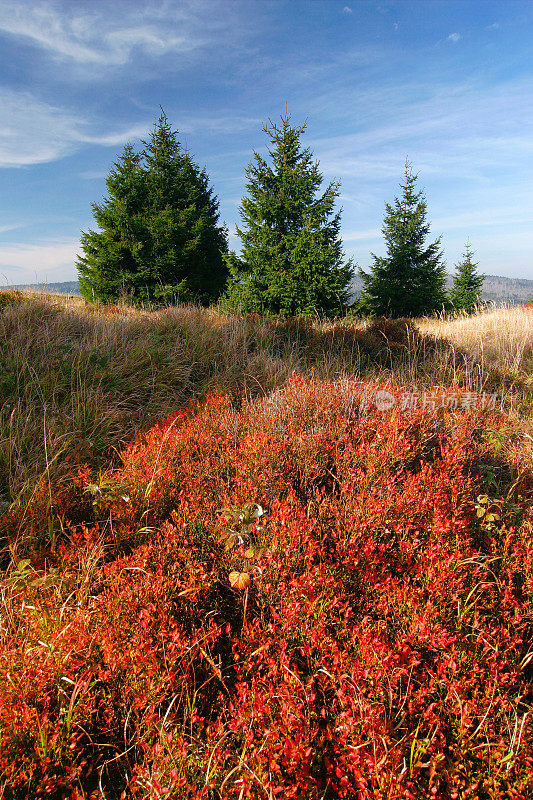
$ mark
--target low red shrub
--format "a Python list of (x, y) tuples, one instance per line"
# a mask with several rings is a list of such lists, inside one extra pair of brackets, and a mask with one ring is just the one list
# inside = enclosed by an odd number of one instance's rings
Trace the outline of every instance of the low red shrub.
[(86, 525), (64, 523), (64, 536), (48, 556), (11, 572), (6, 588), (10, 612), (1, 653), (0, 762), (5, 796), (223, 798), (480, 798), (524, 800), (533, 794), (531, 728), (533, 657), (533, 520), (524, 479), (520, 490), (488, 491), (478, 469), (487, 458), (483, 443), (484, 415), (478, 411), (416, 410), (381, 412), (364, 401), (372, 387), (360, 383), (314, 384), (296, 376), (284, 390), (237, 412), (221, 394), (154, 427), (125, 450), (121, 469), (98, 479), (82, 471), (70, 496), (79, 514), (80, 498), (93, 504)]

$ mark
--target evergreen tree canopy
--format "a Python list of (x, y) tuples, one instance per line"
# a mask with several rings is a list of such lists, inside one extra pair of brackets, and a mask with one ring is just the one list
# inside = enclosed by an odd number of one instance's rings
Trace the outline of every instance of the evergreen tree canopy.
[(127, 144), (106, 180), (108, 196), (101, 204), (93, 203), (93, 212), (99, 231), (89, 231), (80, 235), (84, 255), (77, 258), (81, 293), (86, 299), (113, 302), (122, 295), (131, 295), (136, 301), (193, 301), (207, 304), (217, 299), (225, 288), (228, 272), (224, 256), (227, 252), (226, 231), (219, 223), (218, 202), (211, 189), (206, 171), (195, 165), (187, 152), (183, 149), (163, 112), (155, 124), (150, 138), (141, 154), (135, 153), (131, 144)]
[(331, 182), (322, 194), (318, 194), (323, 178), (310, 150), (301, 148), (300, 139), (306, 126), (291, 127), (289, 114), (284, 115), (279, 126), (271, 122), (263, 127), (271, 142), (269, 163), (256, 152), (246, 171), (248, 195), (243, 198), (240, 213), (243, 224), (237, 231), (242, 243), (240, 258), (233, 253), (228, 256), (230, 281), (225, 303), (230, 307), (246, 312), (270, 313), (284, 316), (311, 315), (317, 312), (338, 313), (348, 304), (347, 287), (352, 274), (351, 262), (344, 263), (344, 256), (339, 236), (340, 212), (334, 213), (334, 205), (339, 193), (339, 182)]
[(482, 286), (485, 276), (477, 273), (477, 262), (473, 262), (473, 252), (469, 242), (467, 242), (465, 248), (462, 260), (456, 266), (456, 271), (450, 296), (451, 302), (456, 310), (463, 310), (469, 313), (473, 312), (480, 303), (481, 299)]
[(445, 269), (440, 248), (440, 238), (427, 246), (426, 241), (430, 228), (427, 219), (427, 207), (423, 191), (416, 191), (415, 185), (418, 176), (412, 172), (410, 163), (406, 160), (405, 171), (405, 182), (401, 185), (402, 195), (391, 204), (386, 203), (386, 213), (382, 230), (387, 248), (387, 256), (381, 257), (371, 254), (374, 261), (370, 274), (360, 271), (364, 286), (360, 304), (363, 309), (380, 316), (403, 317), (421, 316), (440, 310), (446, 299), (445, 285), (446, 281)]

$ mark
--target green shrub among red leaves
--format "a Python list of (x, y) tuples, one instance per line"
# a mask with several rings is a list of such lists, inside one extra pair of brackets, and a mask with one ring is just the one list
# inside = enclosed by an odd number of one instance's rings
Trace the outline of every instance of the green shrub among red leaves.
[(525, 800), (533, 795), (532, 703), (533, 651), (533, 518), (529, 475), (514, 480), (503, 464), (490, 463), (485, 434), (490, 418), (478, 410), (378, 410), (364, 399), (379, 387), (347, 382), (314, 384), (296, 376), (285, 389), (238, 411), (220, 394), (153, 427), (123, 452), (121, 469), (100, 476), (83, 469), (60, 494), (47, 487), (23, 513), (4, 519), (4, 529), (19, 527), (34, 538), (52, 512), (56, 519), (53, 537), (41, 536), (23, 559), (12, 540), (13, 563), (5, 579), (0, 664), (0, 782), (5, 798), (256, 798), (300, 798)]

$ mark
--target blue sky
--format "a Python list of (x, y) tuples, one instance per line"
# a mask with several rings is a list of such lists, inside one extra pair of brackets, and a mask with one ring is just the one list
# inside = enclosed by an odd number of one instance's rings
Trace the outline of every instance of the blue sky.
[(359, 2), (340, 0), (163, 0), (159, 2), (1, 0), (0, 15), (0, 284), (75, 280), (80, 231), (94, 226), (90, 204), (106, 195), (105, 178), (127, 139), (135, 143), (146, 137), (161, 106), (198, 163), (208, 170), (233, 247), (239, 248), (234, 229), (245, 184), (244, 172), (254, 149), (264, 153), (267, 143), (261, 122), (278, 118), (287, 106), (295, 123), (308, 122), (303, 142), (312, 149), (326, 180), (341, 179), (342, 232), (346, 253), (364, 268), (371, 263), (370, 252), (384, 253), (381, 231), (385, 204), (396, 196), (407, 155), (425, 190), (433, 236), (441, 235), (448, 269), (452, 272), (468, 237), (484, 273), (533, 279), (533, 106), (533, 2), (506, 0)]

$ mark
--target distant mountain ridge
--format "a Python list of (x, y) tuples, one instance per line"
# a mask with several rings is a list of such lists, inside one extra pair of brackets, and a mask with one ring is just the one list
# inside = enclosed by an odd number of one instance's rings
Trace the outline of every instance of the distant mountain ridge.
[[(505, 303), (513, 305), (522, 304), (533, 298), (533, 280), (528, 279), (510, 278), (501, 276), (487, 275), (483, 285), (482, 300), (497, 303)], [(78, 280), (61, 282), (2, 286), (0, 289), (27, 289), (49, 293), (80, 295)], [(354, 295), (358, 296), (362, 289), (362, 280), (356, 275), (351, 284), (351, 289)], [(453, 282), (453, 276), (448, 275), (447, 281), (449, 288)]]
[(17, 285), (8, 285), (0, 286), (0, 290), (25, 290), (41, 291), (47, 293), (69, 294), (80, 295), (79, 285), (77, 280), (75, 281), (70, 281), (50, 283), (29, 284)]
[[(499, 304), (503, 303), (513, 305), (525, 304), (529, 299), (533, 299), (533, 280), (527, 279), (510, 278), (501, 276), (487, 275), (483, 283), (482, 298), (484, 301), (493, 302)], [(355, 296), (359, 296), (362, 290), (363, 286), (362, 280), (356, 275), (351, 284), (351, 288)], [(451, 288), (453, 281), (453, 275), (447, 275), (447, 282), (448, 288)]]
[[(483, 299), (488, 301), (501, 302), (507, 302), (513, 304), (522, 304), (533, 298), (533, 280), (525, 279), (516, 279), (491, 275), (486, 275), (483, 286)], [(453, 281), (450, 277), (450, 286)]]

